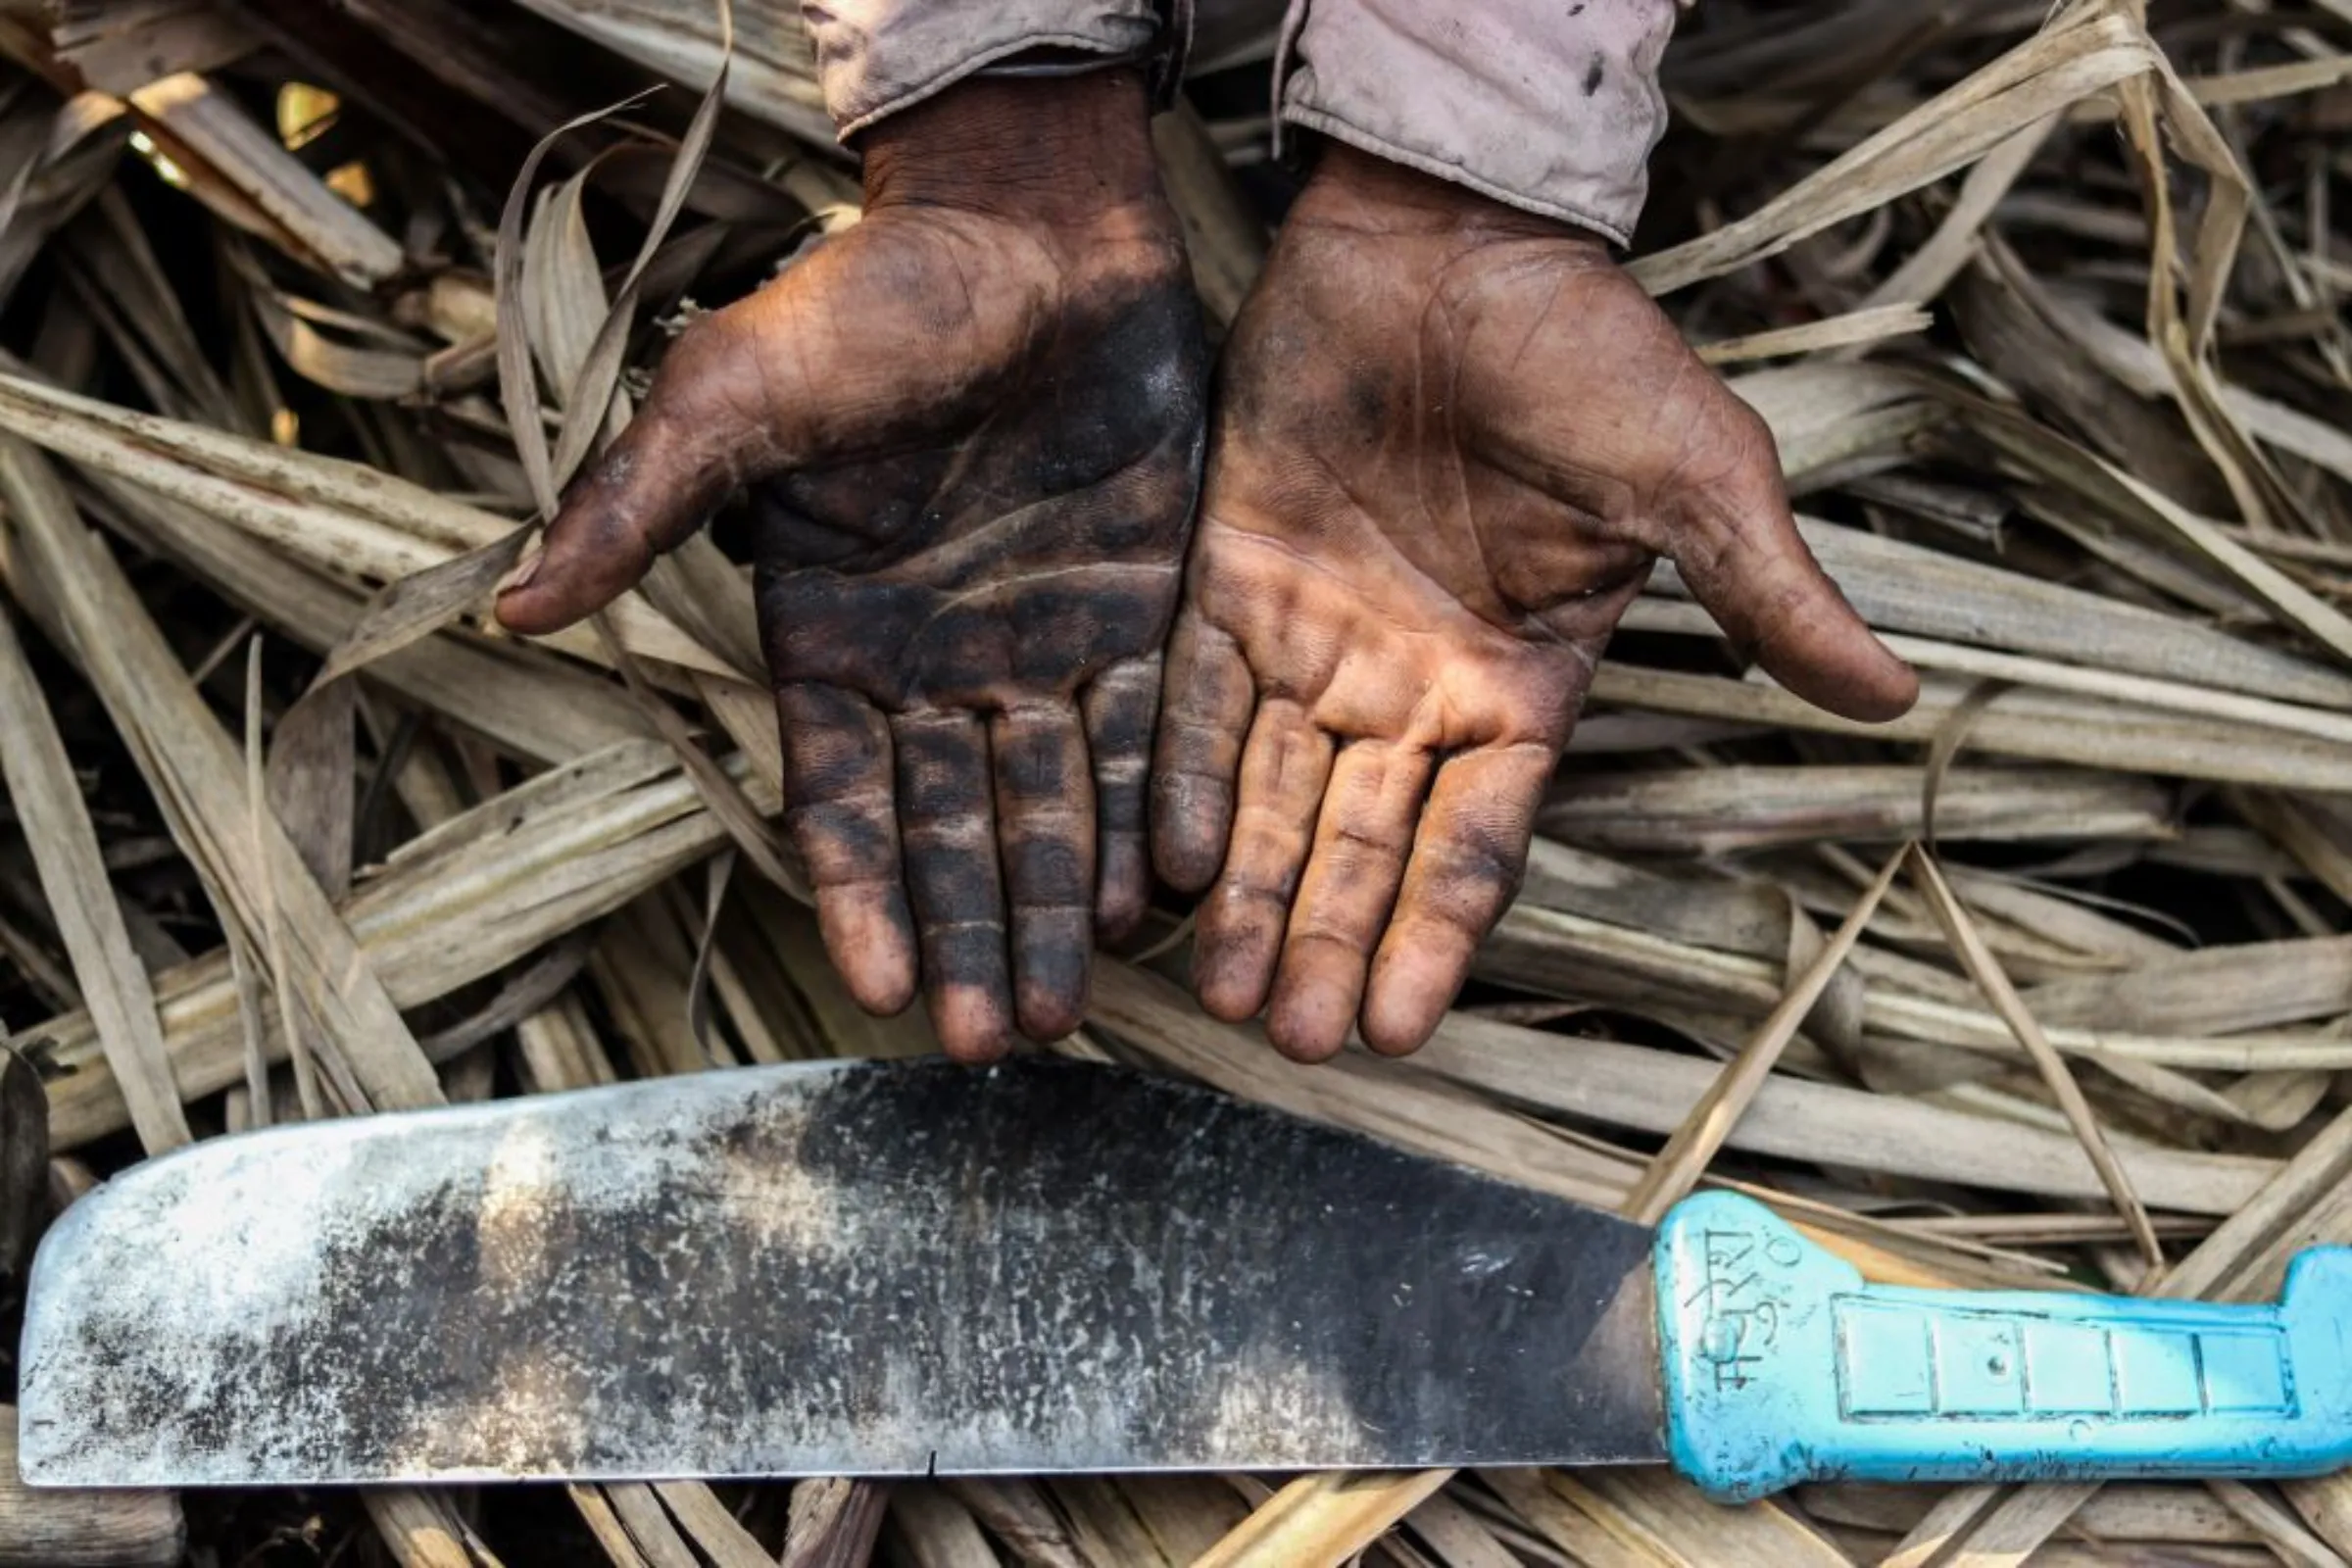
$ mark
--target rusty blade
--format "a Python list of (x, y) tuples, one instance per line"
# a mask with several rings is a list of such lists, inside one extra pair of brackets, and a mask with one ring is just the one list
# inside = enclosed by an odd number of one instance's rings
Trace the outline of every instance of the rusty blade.
[(1662, 1457), (1649, 1233), (1618, 1219), (1202, 1090), (1115, 1068), (1028, 1061), (976, 1072), (939, 1063), (832, 1063), (748, 1069), (451, 1109), (278, 1129), (203, 1145), (139, 1167), (73, 1205), (37, 1256), (23, 1347), (22, 1466), (36, 1486), (233, 1486), (549, 1477), (593, 1479), (1653, 1461)]

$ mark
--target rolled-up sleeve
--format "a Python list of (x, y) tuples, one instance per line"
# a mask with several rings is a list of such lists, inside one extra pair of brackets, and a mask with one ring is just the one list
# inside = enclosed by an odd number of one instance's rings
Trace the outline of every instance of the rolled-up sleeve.
[(815, 51), (826, 105), (843, 139), (884, 117), (919, 102), (966, 77), (1014, 56), (1046, 51), (1083, 59), (1145, 61), (1165, 54), (1183, 18), (1166, 0), (804, 0), (802, 9)]
[(1518, 207), (1598, 231), (1621, 244), (1629, 240), (1646, 193), (1646, 165), (1667, 122), (1657, 72), (1678, 9), (1671, 0), (1292, 0), (1281, 47), (1280, 118)]

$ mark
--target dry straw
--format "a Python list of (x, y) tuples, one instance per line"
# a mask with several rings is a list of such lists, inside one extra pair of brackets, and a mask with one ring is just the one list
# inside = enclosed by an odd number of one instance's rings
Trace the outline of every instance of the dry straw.
[[(2352, 106), (2352, 5), (1712, 0), (1687, 19), (1666, 70), (1679, 128), (1659, 154), (1643, 280), (1773, 426), (1809, 539), (1856, 606), (1927, 678), (1917, 712), (1874, 731), (1816, 712), (1744, 668), (1664, 568), (1631, 612), (1550, 801), (1521, 898), (1480, 956), (1477, 983), (1421, 1056), (1296, 1068), (1189, 1003), (1178, 910), (1102, 967), (1074, 1055), (1138, 1062), (1644, 1219), (1702, 1182), (1753, 1192), (1880, 1279), (2259, 1298), (2296, 1247), (2352, 1235), (2352, 691), (2351, 242), (2336, 239)], [(923, 1022), (863, 1016), (826, 965), (777, 834), (775, 741), (742, 567), (700, 539), (594, 626), (527, 645), (495, 633), (484, 608), (565, 477), (626, 422), (662, 326), (856, 218), (856, 183), (825, 126), (795, 7), (687, 0), (0, 1), (0, 1034), (46, 1074), (59, 1182), (230, 1127), (766, 1061), (928, 1052)], [(577, 1487), (566, 1499), (578, 1550), (655, 1568), (892, 1560), (930, 1568), (1590, 1564), (2341, 1563), (2352, 1551), (2345, 1484), (1808, 1490), (1730, 1512), (1662, 1472), (1310, 1477), (1050, 1478), (870, 1487)], [(1185, 109), (1154, 127), (1212, 319), (1228, 321), (1265, 255), (1258, 123)], [(432, 1566), (539, 1560), (513, 1496), (377, 1492), (318, 1514), (326, 1544)], [(63, 1524), (0, 1486), (0, 1562), (110, 1544), (122, 1561), (174, 1552), (181, 1519), (158, 1496)], [(320, 1504), (277, 1496), (197, 1543), (229, 1562)], [(6, 1212), (19, 1214), (37, 1163), (11, 1158)]]

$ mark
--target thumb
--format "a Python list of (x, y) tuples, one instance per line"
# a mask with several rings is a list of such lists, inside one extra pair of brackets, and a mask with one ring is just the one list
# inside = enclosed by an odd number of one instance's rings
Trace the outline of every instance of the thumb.
[(562, 629), (604, 608), (642, 580), (659, 557), (691, 537), (738, 484), (762, 476), (774, 445), (764, 424), (757, 337), (740, 306), (703, 318), (670, 347), (641, 411), (618, 439), (568, 491), (545, 534), (541, 553), (500, 593), (495, 610), (502, 624), (519, 635), (542, 635)]
[(1908, 712), (1920, 695), (1917, 673), (1883, 644), (1828, 577), (1795, 528), (1770, 432), (1758, 416), (1740, 406), (1751, 437), (1740, 461), (1676, 502), (1673, 558), (1685, 584), (1730, 638), (1783, 686), (1821, 709), (1850, 719), (1882, 723)]

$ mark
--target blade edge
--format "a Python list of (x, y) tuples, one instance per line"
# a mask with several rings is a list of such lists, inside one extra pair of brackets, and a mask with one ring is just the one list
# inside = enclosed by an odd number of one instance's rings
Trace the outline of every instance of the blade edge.
[[(978, 1074), (952, 1067), (812, 1063), (253, 1135), (173, 1154), (74, 1204), (37, 1260), (25, 1331), (24, 1473), (38, 1485), (184, 1486), (483, 1480), (1038, 1473), (1653, 1461), (1663, 1457), (1647, 1233), (1604, 1215), (1245, 1102), (1116, 1069), (1034, 1063)], [(159, 1334), (151, 1314), (87, 1310), (128, 1260), (162, 1250), (196, 1303)], [(911, 1317), (943, 1344), (889, 1343)], [(644, 1376), (663, 1355), (692, 1362), (693, 1376)], [(338, 1202), (369, 1193), (372, 1228)], [(794, 1288), (827, 1310), (790, 1309)], [(355, 1399), (389, 1412), (354, 1419)], [(476, 1178), (427, 1178), (437, 1164)]]

